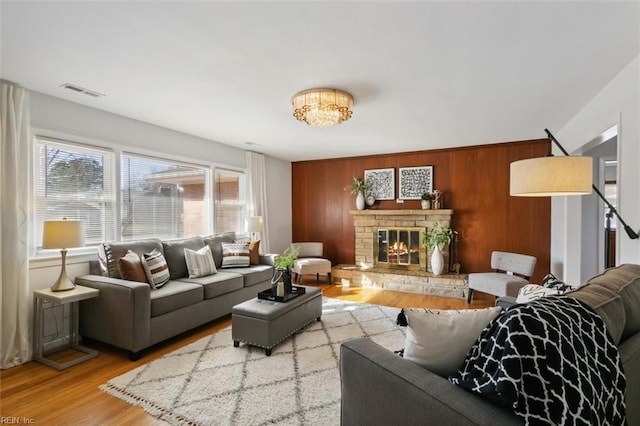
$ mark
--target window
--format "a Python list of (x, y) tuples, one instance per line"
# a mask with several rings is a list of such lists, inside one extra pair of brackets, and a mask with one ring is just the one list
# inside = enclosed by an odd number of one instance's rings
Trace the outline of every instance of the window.
[(163, 239), (207, 235), (209, 228), (209, 213), (206, 183), (208, 179), (208, 168), (130, 154), (123, 154), (121, 167), (122, 185), (122, 215), (121, 238), (125, 240), (154, 237)]
[[(38, 252), (41, 248), (43, 224), (44, 220), (59, 220), (65, 218), (84, 221), (86, 246), (95, 246), (102, 242), (151, 238), (169, 239), (211, 234), (214, 227), (216, 233), (234, 231), (239, 233), (244, 230), (246, 206), (245, 174), (241, 171), (218, 169), (213, 173), (211, 167), (142, 155), (96, 146), (91, 146), (37, 136), (35, 140), (34, 169), (35, 228), (33, 246)], [(215, 202), (212, 203), (211, 193), (215, 193)]]
[(234, 231), (239, 232), (244, 230), (245, 206), (246, 195), (244, 190), (245, 186), (244, 173), (221, 169), (216, 169), (215, 176), (215, 201), (216, 219), (215, 224), (216, 232), (220, 233), (230, 231)]
[(113, 240), (115, 236), (115, 195), (113, 179), (114, 153), (108, 150), (86, 147), (43, 138), (37, 138), (34, 159), (35, 220), (34, 247), (41, 248), (43, 223), (46, 220), (59, 220), (65, 218), (84, 221), (85, 239), (87, 245), (94, 245), (106, 240)]

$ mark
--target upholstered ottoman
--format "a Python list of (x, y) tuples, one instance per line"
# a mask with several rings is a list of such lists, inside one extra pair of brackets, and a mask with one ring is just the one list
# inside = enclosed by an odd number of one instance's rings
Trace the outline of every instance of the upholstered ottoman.
[(293, 270), (295, 274), (295, 282), (302, 282), (302, 276), (309, 274), (316, 274), (316, 282), (319, 283), (319, 274), (326, 274), (328, 283), (332, 283), (331, 276), (331, 270), (332, 266), (330, 261), (328, 259), (318, 258), (303, 258), (295, 260)]
[(306, 293), (286, 302), (277, 302), (255, 298), (232, 307), (232, 337), (235, 348), (242, 342), (265, 349), (267, 357), (271, 355), (272, 348), (298, 330), (315, 320), (320, 321), (322, 312), (322, 292), (319, 288), (305, 286)]

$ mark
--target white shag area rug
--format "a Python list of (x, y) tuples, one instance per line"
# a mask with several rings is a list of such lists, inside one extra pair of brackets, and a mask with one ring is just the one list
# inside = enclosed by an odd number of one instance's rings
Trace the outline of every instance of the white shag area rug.
[(339, 365), (340, 343), (358, 337), (368, 337), (391, 351), (404, 347), (405, 329), (396, 325), (396, 317), (401, 309), (353, 302), (324, 297), (322, 320), (311, 324), (274, 348), (271, 356), (267, 357), (263, 349), (241, 344), (239, 348), (234, 348), (229, 327), (113, 379), (99, 388), (129, 403), (141, 407), (149, 414), (172, 425), (340, 425), (340, 386)]

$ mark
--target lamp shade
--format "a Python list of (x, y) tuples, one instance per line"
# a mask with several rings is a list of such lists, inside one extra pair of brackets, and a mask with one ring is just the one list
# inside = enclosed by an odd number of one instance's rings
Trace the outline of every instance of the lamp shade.
[(253, 216), (248, 219), (248, 231), (251, 232), (261, 232), (263, 229), (263, 220), (262, 216)]
[(535, 158), (516, 161), (510, 164), (510, 195), (529, 197), (577, 195), (584, 195), (592, 193), (592, 158), (581, 156), (565, 156), (559, 157), (549, 156), (547, 157)]
[(83, 221), (69, 220), (63, 219), (65, 220), (51, 221), (44, 221), (42, 248), (45, 249), (64, 249), (83, 246), (84, 244), (84, 240)]

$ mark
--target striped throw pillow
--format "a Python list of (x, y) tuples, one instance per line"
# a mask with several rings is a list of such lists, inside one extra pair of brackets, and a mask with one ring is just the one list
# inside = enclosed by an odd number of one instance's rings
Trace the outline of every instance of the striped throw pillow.
[(163, 254), (156, 249), (149, 253), (143, 253), (143, 265), (148, 281), (153, 289), (157, 289), (161, 287), (169, 281), (170, 275), (168, 266)]
[(248, 243), (222, 243), (223, 258), (222, 261), (222, 268), (250, 267), (250, 252)]
[(184, 250), (185, 259), (189, 275), (189, 278), (195, 278), (215, 274), (217, 271), (213, 258), (210, 247), (207, 245), (196, 251), (186, 248)]

